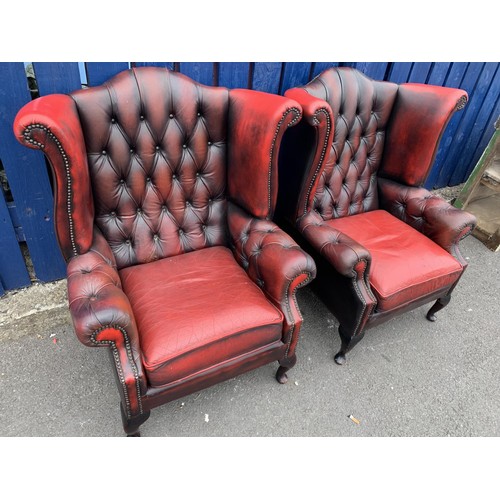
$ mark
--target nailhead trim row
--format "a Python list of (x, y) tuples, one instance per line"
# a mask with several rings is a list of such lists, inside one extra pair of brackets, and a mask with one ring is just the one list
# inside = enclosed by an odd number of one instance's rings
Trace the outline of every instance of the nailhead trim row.
[(137, 393), (137, 396), (140, 414), (143, 414), (142, 399), (141, 401), (140, 391), (139, 378), (133, 357), (127, 332), (121, 327), (117, 325), (106, 325), (92, 332), (90, 339), (97, 346), (102, 345), (110, 345), (113, 350), (113, 355), (118, 374), (119, 380), (122, 385), (126, 406), (127, 418), (131, 418), (131, 413), (130, 400), (128, 394), (124, 376), (119, 356), (118, 349), (115, 342), (106, 340), (102, 341), (97, 341), (95, 336), (105, 329), (112, 329), (119, 330), (123, 335), (125, 342), (125, 348), (133, 370)]
[(303, 214), (304, 216), (307, 212), (307, 208), (309, 204), (309, 199), (311, 191), (320, 169), (323, 163), (326, 152), (327, 145), (331, 130), (331, 121), (330, 116), (326, 108), (319, 108), (314, 115), (314, 120), (318, 125), (319, 123), (317, 116), (320, 113), (324, 113), (326, 117), (327, 123), (327, 131), (320, 158), (314, 174), (311, 180), (311, 182), (306, 196)]
[(460, 98), (457, 102), (456, 106), (456, 110), (460, 110), (464, 108), (467, 103), (468, 99), (465, 95), (464, 95), (460, 97)]
[[(296, 276), (290, 280), (290, 285), (298, 277), (302, 274), (307, 274), (307, 279), (295, 288), (292, 294), (292, 298), (294, 302), (299, 315), (301, 319), (303, 319), (300, 310), (296, 297), (296, 291), (301, 288), (307, 285), (312, 279), (311, 273), (301, 273)], [(289, 336), (289, 340), (287, 346), (286, 352), (285, 353), (285, 357), (287, 357), (290, 349), (296, 324), (293, 320), (292, 322), (292, 327)], [(288, 294), (289, 296), (289, 287), (287, 287), (285, 294), (285, 298), (288, 310), (291, 318), (294, 318), (290, 307), (289, 299)]]
[(23, 133), (25, 140), (43, 150), (45, 149), (45, 145), (31, 138), (31, 131), (37, 128), (46, 132), (56, 145), (62, 157), (65, 169), (67, 184), (67, 209), (70, 240), (74, 256), (78, 255), (74, 233), (74, 226), (72, 214), (72, 189), (71, 191), (72, 181), (70, 171), (70, 165), (68, 157), (58, 138), (52, 133), (48, 127), (38, 123), (36, 124), (28, 125)]

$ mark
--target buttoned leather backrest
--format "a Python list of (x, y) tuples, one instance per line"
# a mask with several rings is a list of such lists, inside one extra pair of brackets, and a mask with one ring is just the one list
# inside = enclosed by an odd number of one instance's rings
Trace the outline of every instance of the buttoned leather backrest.
[(326, 220), (378, 209), (377, 182), (377, 174), (383, 152), (386, 127), (390, 117), (398, 89), (396, 83), (372, 81), (354, 68), (330, 68), (302, 88), (313, 96), (326, 100), (332, 108), (335, 124), (332, 146), (319, 182), (314, 200), (313, 207)]
[(137, 68), (121, 73), (101, 86), (71, 93), (76, 103), (85, 140), (95, 209), (95, 223), (108, 242), (115, 256), (118, 269), (215, 245), (226, 244), (226, 133), (228, 102), (228, 89), (202, 86), (182, 75), (160, 68)]

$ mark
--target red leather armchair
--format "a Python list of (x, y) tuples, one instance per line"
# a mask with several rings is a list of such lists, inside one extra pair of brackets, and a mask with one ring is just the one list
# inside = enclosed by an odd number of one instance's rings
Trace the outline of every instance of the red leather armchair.
[(446, 305), (467, 264), (457, 246), (474, 229), (475, 219), (472, 215), (454, 208), (450, 204), (421, 187), (428, 175), (442, 134), (452, 114), (466, 105), (467, 95), (463, 90), (419, 84), (397, 84), (371, 80), (357, 70), (349, 68), (330, 68), (303, 87), (288, 90), (285, 95), (299, 102), (303, 109), (303, 119), (297, 128), (287, 133), (280, 163), (280, 188), (276, 220), (286, 225), (299, 244), (312, 255), (318, 267), (318, 275), (313, 285), (339, 321), (341, 347), (334, 360), (341, 365), (348, 351), (361, 340), (367, 328), (381, 323), (393, 316), (435, 300), (426, 318), (435, 322), (435, 313)]
[(32, 148), (41, 148), (51, 163), (55, 181), (55, 222), (57, 237), (67, 265), (69, 307), (77, 336), (86, 346), (108, 346), (116, 369), (125, 433), (135, 436), (152, 408), (276, 360), (280, 362), (276, 378), (281, 384), (287, 381), (286, 371), (296, 363), (295, 349), (302, 320), (295, 297), (296, 290), (315, 277), (315, 263), (293, 240), (271, 221), (277, 197), (277, 159), (283, 132), (301, 119), (301, 106), (287, 98), (258, 92), (203, 86), (180, 74), (164, 69), (148, 67), (122, 72), (101, 86), (64, 95), (51, 95), (31, 101), (18, 114), (13, 127), (20, 142)]

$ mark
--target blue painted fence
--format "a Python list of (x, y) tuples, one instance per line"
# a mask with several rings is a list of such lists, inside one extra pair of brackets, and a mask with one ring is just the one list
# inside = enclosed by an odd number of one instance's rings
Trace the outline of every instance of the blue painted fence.
[[(99, 85), (117, 73), (132, 66), (154, 65), (174, 69), (206, 85), (219, 85), (231, 88), (246, 88), (282, 94), (289, 88), (304, 84), (330, 66), (352, 66), (374, 79), (393, 81), (397, 83), (414, 82), (462, 88), (469, 93), (469, 102), (465, 109), (455, 114), (445, 131), (426, 188), (435, 188), (455, 185), (465, 182), (494, 132), (493, 124), (500, 113), (500, 63), (433, 62), (315, 62), (258, 62), (254, 63), (168, 62), (100, 62), (78, 63), (32, 63), (39, 95), (70, 92), (84, 85), (92, 86)], [(50, 281), (65, 277), (65, 266), (56, 243), (53, 225), (53, 201), (50, 177), (44, 156), (39, 152), (27, 149), (18, 143), (12, 133), (12, 124), (17, 110), (38, 94), (30, 92), (24, 63), (0, 63), (0, 172), (1, 176), (0, 211), (0, 295), (9, 290), (29, 285), (33, 280)]]

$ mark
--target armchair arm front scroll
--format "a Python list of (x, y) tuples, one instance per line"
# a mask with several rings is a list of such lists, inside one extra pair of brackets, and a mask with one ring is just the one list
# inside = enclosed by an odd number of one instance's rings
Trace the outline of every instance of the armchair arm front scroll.
[(358, 276), (363, 279), (367, 276), (371, 262), (371, 255), (367, 249), (347, 235), (328, 225), (315, 211), (312, 211), (298, 221), (297, 226), (302, 235), (311, 245), (321, 255), (333, 266), (338, 273), (346, 277), (353, 277)]
[(442, 198), (433, 195), (427, 190), (423, 188), (410, 187), (385, 179), (379, 179), (379, 197), (381, 207), (422, 233), (446, 250), (458, 260), (464, 268), (468, 262), (461, 256), (458, 246), (460, 241), (472, 232), (476, 224), (476, 218), (471, 214), (456, 208)]
[(111, 348), (123, 394), (124, 408), (128, 417), (143, 413), (140, 395), (145, 392), (147, 383), (142, 366), (137, 328), (133, 312), (129, 300), (123, 291), (112, 252), (108, 244), (99, 232), (95, 229), (93, 246), (84, 254), (76, 256), (69, 261), (67, 271), (68, 301), (75, 331), (80, 341), (89, 347), (107, 346)]
[(312, 258), (299, 247), (292, 238), (271, 221), (263, 220), (252, 217), (242, 209), (229, 202), (228, 209), (228, 220), (231, 245), (236, 260), (246, 271), (250, 278), (260, 287), (275, 306), (282, 311), (285, 321), (283, 332), (283, 342), (288, 346), (286, 357), (293, 358), (295, 354), (295, 349), (302, 320), (295, 296), (297, 289), (301, 288), (314, 279), (316, 275), (316, 267)]

